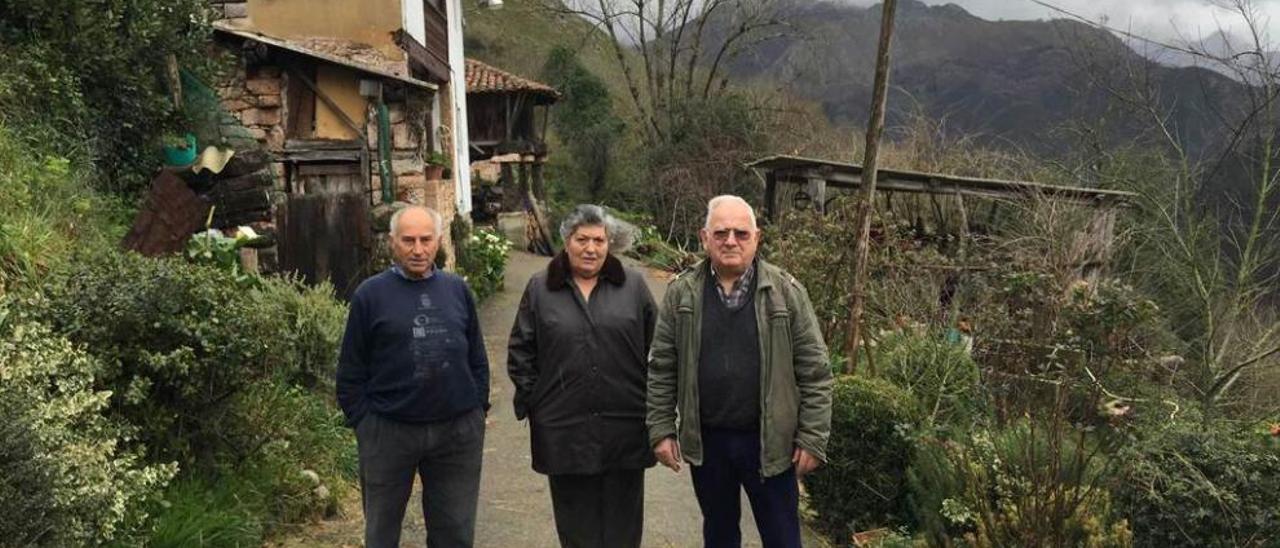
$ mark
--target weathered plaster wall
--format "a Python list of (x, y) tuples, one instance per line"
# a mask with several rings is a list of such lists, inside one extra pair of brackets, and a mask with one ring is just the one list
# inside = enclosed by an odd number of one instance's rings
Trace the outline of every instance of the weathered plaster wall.
[[(359, 94), (359, 80), (361, 75), (354, 71), (333, 65), (321, 64), (317, 68), (315, 85), (338, 105), (342, 112), (359, 126), (364, 126), (366, 122), (367, 100)], [(315, 137), (325, 139), (339, 139), (348, 140), (358, 138), (358, 133), (354, 131), (324, 102), (317, 99), (315, 125)]]
[(391, 59), (400, 60), (406, 59), (403, 51), (394, 43), (391, 34), (402, 27), (403, 21), (401, 0), (248, 0), (248, 17), (254, 29), (270, 36), (289, 39), (296, 39), (320, 37), (348, 40), (373, 46)]

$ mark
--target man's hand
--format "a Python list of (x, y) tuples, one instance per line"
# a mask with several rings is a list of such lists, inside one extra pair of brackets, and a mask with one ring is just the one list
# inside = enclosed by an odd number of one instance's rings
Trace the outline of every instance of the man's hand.
[(654, 453), (658, 461), (665, 466), (678, 473), (681, 469), (682, 459), (679, 444), (675, 438), (669, 437), (660, 441), (654, 448)]
[(821, 461), (803, 448), (797, 447), (794, 451), (792, 460), (797, 476), (803, 476), (816, 469), (821, 465)]

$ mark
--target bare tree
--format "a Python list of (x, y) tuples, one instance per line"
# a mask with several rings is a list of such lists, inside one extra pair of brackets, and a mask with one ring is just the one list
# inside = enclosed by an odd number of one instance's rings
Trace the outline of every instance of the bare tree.
[(728, 65), (739, 55), (764, 42), (783, 36), (789, 29), (781, 12), (788, 3), (770, 0), (543, 0), (544, 9), (585, 18), (601, 28), (609, 37), (616, 62), (625, 80), (630, 97), (641, 119), (644, 137), (650, 143), (663, 142), (673, 126), (674, 105), (687, 100), (705, 100), (725, 92), (729, 85)]
[[(1201, 97), (1217, 127), (1212, 155), (1191, 153), (1173, 115), (1176, 98), (1161, 96), (1151, 63), (1128, 56), (1088, 53), (1095, 84), (1147, 127), (1144, 135), (1162, 146), (1167, 163), (1159, 186), (1148, 189), (1142, 210), (1148, 226), (1139, 242), (1139, 258), (1151, 259), (1147, 265), (1136, 265), (1161, 292), (1179, 297), (1171, 303), (1191, 325), (1175, 326), (1189, 336), (1193, 387), (1210, 408), (1231, 401), (1239, 378), (1266, 370), (1280, 372), (1280, 323), (1270, 311), (1280, 294), (1280, 167), (1280, 143), (1275, 142), (1280, 128), (1280, 75), (1272, 44), (1262, 31), (1266, 20), (1254, 0), (1213, 0), (1226, 16), (1242, 23), (1247, 32), (1242, 45), (1183, 38), (1180, 43), (1159, 42), (1088, 20), (1045, 2), (1033, 0), (1067, 15), (1151, 47), (1173, 51), (1233, 80), (1228, 93), (1213, 88), (1213, 78), (1201, 78)], [(1206, 186), (1207, 181), (1233, 179), (1237, 192), (1230, 196)]]

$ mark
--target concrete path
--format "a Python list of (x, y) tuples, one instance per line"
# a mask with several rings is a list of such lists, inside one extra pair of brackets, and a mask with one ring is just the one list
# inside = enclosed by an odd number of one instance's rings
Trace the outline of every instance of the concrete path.
[[(558, 544), (546, 477), (532, 471), (529, 452), (529, 434), (527, 422), (515, 420), (511, 402), (513, 387), (506, 373), (506, 343), (522, 292), (530, 276), (546, 267), (547, 258), (513, 250), (509, 256), (504, 291), (492, 296), (481, 308), (481, 322), (492, 370), (491, 395), (492, 407), (487, 429), (477, 526), (477, 548), (556, 548)], [(648, 470), (646, 477), (644, 547), (701, 547), (701, 515), (693, 493), (688, 467), (677, 474), (660, 466)], [(363, 524), (358, 497), (348, 506), (346, 519), (328, 522), (278, 544), (282, 546), (360, 546)], [(425, 535), (421, 514), (420, 490), (416, 488), (408, 508), (402, 540), (403, 547), (424, 547)], [(744, 496), (742, 529), (745, 546), (761, 546)], [(645, 268), (654, 299), (660, 303), (667, 284), (667, 275)], [(825, 545), (806, 531), (805, 546)]]

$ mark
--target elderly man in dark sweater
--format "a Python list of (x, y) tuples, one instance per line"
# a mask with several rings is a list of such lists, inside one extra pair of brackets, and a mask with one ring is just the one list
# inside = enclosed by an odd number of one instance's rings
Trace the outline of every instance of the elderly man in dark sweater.
[(460, 277), (433, 268), (440, 241), (441, 215), (427, 208), (409, 207), (396, 212), (391, 221), (390, 245), (397, 264), (363, 282), (353, 295), (337, 372), (337, 398), (357, 439), (367, 548), (398, 547), (403, 517), (416, 473), (423, 478), (423, 510), (429, 547), (469, 547), (473, 544), (489, 386), (489, 368), (472, 293)]

